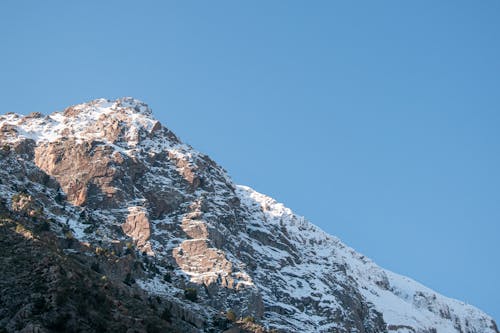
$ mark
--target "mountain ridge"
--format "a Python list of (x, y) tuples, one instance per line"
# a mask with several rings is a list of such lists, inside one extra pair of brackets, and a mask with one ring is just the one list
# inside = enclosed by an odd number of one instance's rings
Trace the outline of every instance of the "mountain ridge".
[[(69, 232), (79, 242), (123, 252), (131, 241), (136, 252), (143, 254), (149, 268), (137, 272), (123, 266), (114, 279), (134, 276), (134, 288), (171, 301), (178, 307), (190, 308), (192, 331), (203, 331), (214, 327), (207, 317), (230, 310), (242, 317), (254, 318), (266, 328), (284, 331), (341, 332), (499, 332), (493, 319), (472, 306), (444, 297), (410, 279), (385, 270), (276, 201), (247, 187), (233, 184), (225, 171), (207, 156), (182, 143), (175, 135), (153, 118), (151, 109), (144, 103), (132, 98), (123, 98), (115, 101), (100, 99), (74, 106), (48, 116), (33, 114), (24, 117), (10, 113), (0, 118), (0, 141), (4, 147), (3, 176), (10, 181), (0, 184), (0, 191), (10, 211), (29, 215), (42, 209), (44, 219), (53, 219), (49, 229), (63, 238)], [(182, 291), (195, 289), (199, 303), (189, 303)], [(15, 176), (4, 171), (17, 169)], [(22, 199), (13, 200), (23, 192)]]

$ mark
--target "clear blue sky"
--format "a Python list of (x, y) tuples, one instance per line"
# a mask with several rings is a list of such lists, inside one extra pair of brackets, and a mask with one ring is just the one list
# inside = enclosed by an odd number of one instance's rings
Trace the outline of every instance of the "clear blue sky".
[(199, 150), (207, 153), (226, 168), (236, 182), (246, 184), (274, 197), (386, 268), (408, 275), (446, 295), (474, 304), (500, 320), (500, 5), (499, 1), (449, 1), (79, 1), (2, 1), (0, 5), (0, 95), (2, 112), (49, 112), (99, 97), (133, 96), (148, 102), (161, 122)]

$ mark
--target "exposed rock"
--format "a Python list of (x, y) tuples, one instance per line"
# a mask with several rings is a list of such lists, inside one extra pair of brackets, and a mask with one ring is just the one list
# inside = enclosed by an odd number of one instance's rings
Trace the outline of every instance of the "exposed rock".
[[(99, 332), (147, 332), (162, 331), (197, 332), (262, 332), (272, 329), (283, 332), (334, 332), (343, 333), (416, 332), (499, 333), (493, 320), (475, 308), (439, 295), (411, 280), (382, 269), (335, 238), (326, 234), (272, 199), (243, 186), (234, 185), (224, 170), (208, 157), (192, 149), (154, 119), (148, 106), (130, 97), (113, 101), (101, 99), (71, 107), (46, 117), (36, 114), (25, 117), (13, 114), (0, 117), (0, 215), (11, 219), (0, 226), (4, 232), (0, 239), (0, 275), (0, 327), (8, 331), (39, 332), (66, 331)], [(222, 315), (229, 310), (243, 320), (229, 321)]]
[(149, 220), (147, 210), (142, 207), (128, 207), (129, 212), (125, 222), (122, 226), (123, 231), (136, 242), (137, 247), (149, 255), (155, 255), (151, 248), (151, 244), (148, 242), (151, 233)]

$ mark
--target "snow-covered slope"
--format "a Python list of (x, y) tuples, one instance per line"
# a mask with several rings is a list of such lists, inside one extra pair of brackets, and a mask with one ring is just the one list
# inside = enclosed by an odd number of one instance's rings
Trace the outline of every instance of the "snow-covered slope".
[[(439, 332), (495, 332), (496, 328), (492, 319), (473, 306), (443, 296), (411, 279), (386, 270), (378, 266), (369, 259), (343, 244), (340, 240), (325, 233), (315, 226), (296, 216), (288, 208), (272, 199), (254, 191), (248, 187), (240, 186), (239, 193), (248, 206), (261, 206), (254, 211), (254, 220), (265, 220), (267, 225), (280, 225), (285, 228), (290, 240), (300, 249), (304, 262), (299, 265), (284, 266), (280, 271), (286, 284), (286, 291), (298, 298), (314, 297), (314, 292), (319, 291), (317, 298), (323, 302), (328, 302), (328, 306), (338, 306), (334, 296), (330, 297), (330, 286), (324, 284), (326, 274), (340, 274), (344, 280), (351, 281), (361, 293), (367, 301), (373, 304), (376, 310), (382, 313), (389, 331), (406, 332), (434, 331)], [(322, 325), (324, 318), (317, 317), (313, 327), (326, 330), (335, 326), (330, 323)], [(342, 274), (326, 267), (343, 266)]]
[[(51, 227), (57, 232), (69, 227), (80, 241), (116, 249), (132, 240), (137, 250), (146, 254), (149, 269), (136, 278), (137, 285), (148, 292), (183, 304), (202, 318), (230, 309), (240, 316), (253, 316), (266, 327), (288, 332), (470, 332), (499, 333), (492, 318), (472, 306), (444, 297), (412, 280), (380, 268), (370, 260), (295, 214), (283, 205), (247, 187), (234, 185), (224, 171), (207, 156), (180, 142), (176, 136), (154, 119), (147, 105), (130, 97), (113, 101), (102, 99), (74, 106), (49, 116), (34, 114), (25, 117), (13, 114), (0, 117), (0, 142), (18, 155), (2, 159), (5, 166), (0, 172), (5, 180), (0, 186), (2, 197), (11, 203), (21, 185), (34, 196), (42, 192), (37, 182), (28, 178), (20, 182), (18, 174), (10, 172), (15, 163), (24, 163), (24, 168), (37, 168), (51, 176), (65, 194), (68, 203), (63, 212), (56, 198), (57, 190), (51, 189), (43, 193), (44, 214), (60, 223)], [(192, 304), (180, 296), (187, 285), (198, 290), (199, 304)], [(210, 325), (207, 319), (196, 324), (195, 330), (204, 330)]]

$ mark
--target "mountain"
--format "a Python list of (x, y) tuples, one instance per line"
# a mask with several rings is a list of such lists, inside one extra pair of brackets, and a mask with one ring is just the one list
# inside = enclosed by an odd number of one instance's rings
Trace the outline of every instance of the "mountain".
[(99, 99), (45, 116), (37, 112), (26, 116), (9, 113), (0, 117), (0, 273), (0, 331), (17, 332), (325, 332), (499, 333), (493, 319), (474, 307), (443, 296), (410, 279), (385, 270), (276, 201), (245, 186), (235, 185), (223, 169), (208, 157), (185, 144), (155, 119), (148, 105), (131, 98), (112, 100)]

